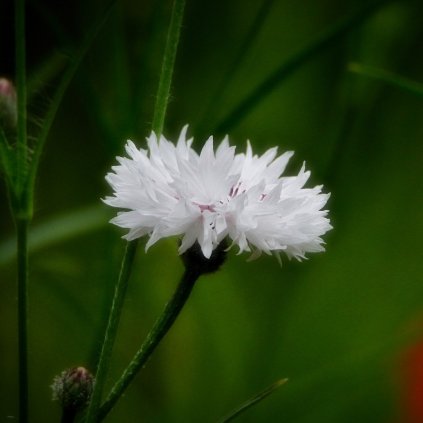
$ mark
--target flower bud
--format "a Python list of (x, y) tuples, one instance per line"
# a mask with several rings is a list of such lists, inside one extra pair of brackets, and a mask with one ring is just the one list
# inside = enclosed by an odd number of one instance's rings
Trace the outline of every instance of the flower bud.
[(0, 128), (7, 134), (16, 130), (17, 120), (17, 97), (15, 88), (12, 82), (5, 78), (0, 78)]
[(85, 367), (74, 367), (64, 371), (59, 375), (55, 377), (51, 386), (53, 393), (53, 400), (61, 403), (64, 413), (70, 413), (75, 414), (84, 409), (88, 403), (92, 392), (94, 379), (91, 373)]

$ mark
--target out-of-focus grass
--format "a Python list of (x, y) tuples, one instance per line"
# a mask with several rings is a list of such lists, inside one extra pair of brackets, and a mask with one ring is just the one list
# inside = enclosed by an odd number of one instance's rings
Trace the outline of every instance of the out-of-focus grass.
[[(109, 422), (212, 422), (281, 375), (291, 379), (282, 390), (239, 417), (240, 422), (371, 422), (402, 421), (399, 412), (400, 387), (396, 385), (396, 355), (418, 333), (423, 304), (422, 266), (420, 240), (423, 235), (421, 181), (422, 99), (385, 83), (347, 72), (349, 62), (364, 63), (422, 83), (423, 57), (415, 53), (422, 40), (418, 1), (392, 2), (351, 33), (340, 38), (293, 73), (229, 133), (231, 140), (243, 149), (248, 137), (258, 152), (273, 145), (297, 151), (288, 171), (296, 172), (305, 158), (314, 183), (323, 183), (332, 194), (329, 206), (334, 229), (327, 238), (327, 252), (302, 263), (284, 262), (282, 268), (269, 256), (250, 263), (232, 253), (222, 271), (200, 280), (184, 312), (145, 369), (110, 416)], [(37, 186), (34, 231), (42, 242), (31, 257), (30, 314), (31, 411), (34, 422), (53, 422), (59, 419), (58, 405), (50, 402), (49, 383), (64, 368), (81, 364), (93, 367), (104, 324), (101, 320), (111, 296), (123, 248), (122, 232), (107, 225), (108, 211), (72, 215), (72, 211), (96, 203), (109, 192), (103, 179), (129, 135), (141, 146), (149, 125), (170, 2), (120, 2), (72, 82), (59, 110), (40, 165), (41, 176)], [(260, 10), (260, 4), (240, 2), (199, 2), (188, 2), (173, 91), (165, 133), (171, 138), (187, 122), (196, 127)], [(213, 114), (223, 118), (290, 55), (324, 29), (356, 10), (357, 3), (326, 2), (276, 2)], [(131, 358), (173, 290), (182, 272), (174, 240), (160, 242), (146, 254), (140, 247), (114, 354), (109, 387)], [(14, 267), (10, 260), (0, 266), (0, 349), (1, 353), (0, 420), (16, 413), (16, 339)], [(37, 26), (38, 9), (29, 7), (29, 74), (56, 54), (63, 40), (51, 26)], [(102, 4), (77, 2), (65, 14), (53, 1), (42, 3), (70, 39), (82, 39), (89, 19)], [(3, 221), (2, 248), (14, 229)], [(200, 127), (196, 132), (198, 147), (207, 135)], [(5, 60), (0, 71), (9, 74), (12, 66)], [(2, 15), (1, 34), (9, 30)], [(1, 214), (8, 214), (4, 195)], [(60, 70), (53, 58), (51, 68)]]

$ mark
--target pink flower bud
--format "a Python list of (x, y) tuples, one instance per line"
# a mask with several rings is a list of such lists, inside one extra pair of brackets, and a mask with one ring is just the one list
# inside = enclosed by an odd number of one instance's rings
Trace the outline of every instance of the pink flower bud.
[(0, 78), (0, 127), (7, 133), (11, 131), (15, 130), (17, 122), (17, 97), (15, 88), (12, 82), (5, 78)]
[(51, 386), (53, 393), (53, 400), (61, 403), (64, 412), (69, 413), (75, 413), (75, 414), (85, 408), (89, 401), (92, 391), (94, 379), (91, 373), (85, 367), (75, 367), (64, 371), (59, 375), (55, 377)]

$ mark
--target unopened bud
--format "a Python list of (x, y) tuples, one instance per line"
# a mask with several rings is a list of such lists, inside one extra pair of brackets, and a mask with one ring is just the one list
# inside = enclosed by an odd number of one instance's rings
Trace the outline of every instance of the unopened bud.
[(64, 371), (59, 375), (55, 377), (51, 386), (53, 393), (53, 400), (61, 403), (64, 413), (68, 413), (75, 414), (83, 410), (88, 404), (92, 392), (94, 379), (91, 373), (85, 367), (75, 367)]
[(5, 133), (9, 133), (16, 130), (17, 120), (17, 97), (15, 88), (12, 82), (5, 78), (0, 78), (0, 128), (2, 128)]

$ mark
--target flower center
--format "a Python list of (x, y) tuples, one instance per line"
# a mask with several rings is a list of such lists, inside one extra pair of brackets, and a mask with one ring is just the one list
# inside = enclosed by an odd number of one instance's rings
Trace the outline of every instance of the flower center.
[(200, 209), (201, 212), (205, 212), (203, 211), (207, 210), (211, 212), (215, 212), (216, 211), (214, 207), (214, 205), (208, 205), (196, 204)]

